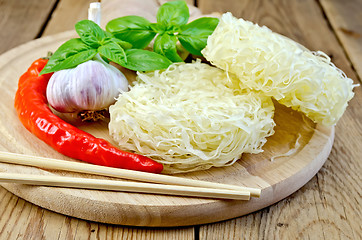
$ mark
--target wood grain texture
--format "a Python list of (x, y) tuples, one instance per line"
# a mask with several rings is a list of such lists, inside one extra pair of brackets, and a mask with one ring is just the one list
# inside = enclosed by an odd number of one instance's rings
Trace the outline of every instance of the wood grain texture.
[(76, 0), (78, 1), (70, 0), (63, 0), (58, 3), (56, 8), (52, 14), (50, 19), (44, 31), (42, 36), (50, 35), (65, 31), (74, 30), (74, 25), (79, 21), (88, 18), (88, 10), (90, 2), (96, 2), (96, 0)]
[(41, 0), (37, 1), (19, 0), (15, 1), (9, 0), (0, 0), (0, 37), (1, 41), (0, 48), (0, 53), (33, 39), (36, 38), (41, 31), (53, 7), (57, 0)]
[[(331, 236), (327, 231), (336, 234), (329, 239), (361, 239), (362, 228), (358, 225), (361, 221), (361, 155), (361, 131), (362, 127), (361, 92), (359, 87), (356, 94), (343, 118), (337, 125), (335, 142), (331, 155), (318, 175), (295, 194), (273, 206), (249, 215), (220, 223), (201, 226), (200, 231), (200, 239), (296, 239), (326, 239)], [(0, 239), (123, 239), (194, 239), (193, 228), (161, 229), (150, 229), (132, 228), (94, 223), (73, 218), (45, 210), (21, 199), (0, 187)], [(302, 43), (312, 49), (322, 49), (333, 57), (333, 61), (347, 73), (352, 79), (357, 79), (355, 74), (333, 34), (326, 21), (320, 8), (311, 1), (250, 1), (241, 0), (235, 1), (226, 0), (220, 1), (198, 0), (199, 6), (205, 9), (205, 13), (220, 11), (233, 11), (250, 20), (262, 22), (272, 28)], [(28, 24), (13, 18), (7, 18), (1, 13), (1, 22), (10, 25), (12, 29), (22, 29), (23, 31), (13, 31), (20, 39), (23, 33), (28, 36), (27, 29), (23, 29), (23, 24)], [(333, 21), (334, 14), (338, 14), (349, 1), (340, 1), (341, 5), (333, 14), (328, 14), (327, 9), (323, 9), (329, 20)], [(362, 12), (358, 3), (347, 12), (350, 16), (357, 16)], [(2, 49), (10, 49), (14, 43), (1, 36)], [(41, 14), (37, 11), (31, 11), (35, 18)], [(0, 2), (0, 11), (3, 11), (4, 1)], [(352, 27), (346, 25), (347, 35)], [(69, 18), (75, 17), (62, 11)], [(313, 210), (305, 209), (312, 206)], [(199, 235), (196, 230), (196, 240)], [(18, 3), (26, 1), (12, 1)], [(356, 32), (361, 32), (360, 27)], [(19, 224), (13, 224), (20, 220)], [(357, 57), (362, 58), (359, 53)], [(275, 9), (280, 5), (280, 9)]]
[(81, 220), (76, 218), (69, 217), (49, 211), (27, 202), (7, 191), (0, 191), (0, 225), (1, 223), (0, 236), (1, 239), (20, 239), (24, 240), (43, 239), (90, 239), (107, 240), (116, 239), (155, 240), (166, 240), (173, 239), (178, 240), (193, 239), (194, 233), (192, 227), (173, 229), (144, 229), (133, 227), (126, 227), (104, 224)]
[[(343, 47), (348, 55), (353, 66), (356, 70), (359, 76), (362, 76), (362, 11), (355, 12), (355, 9), (362, 9), (362, 1), (358, 0), (343, 1), (335, 0), (321, 0), (320, 2), (329, 21), (334, 31), (338, 37)], [(351, 13), (356, 12), (353, 14)]]
[[(361, 148), (362, 136), (362, 113), (361, 108), (362, 96), (361, 87), (355, 89), (355, 96), (344, 115), (336, 127), (335, 140), (331, 154), (319, 173), (313, 179), (297, 192), (288, 198), (264, 210), (239, 218), (232, 220), (200, 227), (200, 239), (362, 239), (360, 223), (362, 211), (361, 206), (361, 164), (362, 152)], [(357, 76), (351, 67), (345, 54), (334, 34), (331, 30), (317, 1), (237, 1), (220, 1), (210, 2), (206, 0), (199, 0), (199, 6), (204, 13), (216, 10), (223, 12), (230, 11), (236, 16), (267, 26), (273, 30), (287, 36), (313, 50), (322, 50), (332, 57), (332, 61), (357, 83)], [(340, 2), (340, 7), (338, 11), (343, 11), (344, 2)]]

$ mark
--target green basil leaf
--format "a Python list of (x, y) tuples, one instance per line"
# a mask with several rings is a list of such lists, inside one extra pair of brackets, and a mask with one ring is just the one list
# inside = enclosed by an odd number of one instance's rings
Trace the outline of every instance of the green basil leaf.
[(163, 56), (154, 52), (138, 49), (129, 49), (125, 50), (127, 58), (127, 63), (121, 65), (124, 67), (135, 71), (151, 71), (156, 70), (165, 69), (172, 63), (170, 60)]
[(179, 55), (178, 56), (176, 44), (177, 42), (177, 37), (174, 35), (170, 35), (166, 33), (157, 36), (154, 43), (154, 51), (166, 57), (172, 61), (175, 62), (181, 62), (183, 61)]
[(124, 49), (128, 49), (132, 48), (132, 44), (128, 42), (124, 41), (121, 40), (116, 38), (112, 38), (111, 40), (115, 42), (119, 45)]
[(155, 37), (156, 33), (150, 31), (144, 30), (127, 30), (129, 31), (118, 32), (114, 34), (115, 37), (121, 40), (131, 43), (133, 48), (143, 49), (148, 46), (151, 41)]
[(116, 18), (107, 23), (106, 28), (107, 31), (113, 34), (113, 36), (121, 40), (131, 43), (133, 48), (138, 48), (142, 49), (146, 47), (152, 40), (155, 37), (156, 33), (150, 26), (151, 24), (148, 20), (142, 17), (136, 16), (126, 16), (124, 17)]
[(211, 35), (218, 24), (219, 20), (216, 18), (205, 17), (197, 19), (181, 28), (181, 32), (178, 36), (178, 38), (183, 47), (191, 53), (195, 55), (200, 55), (202, 57), (201, 50), (206, 47), (207, 41), (208, 36)]
[(107, 33), (98, 26), (97, 24), (90, 20), (81, 20), (75, 24), (75, 27), (76, 31), (80, 37), (83, 42), (94, 48), (96, 48), (102, 45), (102, 41), (107, 37)]
[(116, 43), (114, 42), (109, 42), (105, 44), (98, 48), (98, 52), (104, 57), (105, 57), (110, 60), (121, 65), (122, 65), (127, 62), (127, 60), (125, 52), (123, 48)]
[(187, 23), (190, 15), (188, 7), (185, 1), (181, 0), (182, 1), (171, 1), (161, 5), (158, 11), (156, 16), (157, 18), (157, 22), (167, 27), (167, 29), (174, 26), (179, 26), (183, 25)]
[(124, 49), (128, 49), (132, 48), (132, 44), (129, 43), (125, 41), (123, 41), (119, 39), (112, 36), (113, 37), (107, 37), (102, 43), (102, 45), (104, 45), (110, 42), (116, 43), (117, 44), (123, 48)]
[(165, 32), (167, 30), (165, 26), (161, 24), (157, 23), (151, 23), (150, 27), (153, 31), (158, 33), (161, 34)]
[(114, 19), (108, 22), (106, 26), (106, 30), (112, 33), (129, 29), (148, 30), (151, 23), (146, 19), (142, 17), (138, 16), (130, 15), (131, 16), (126, 16)]
[(50, 58), (48, 62), (44, 68), (40, 73), (40, 75), (57, 71), (76, 67), (78, 65), (91, 59), (96, 55), (97, 51), (93, 48), (84, 43), (80, 38), (74, 38), (76, 39), (71, 39), (66, 42), (59, 47)]

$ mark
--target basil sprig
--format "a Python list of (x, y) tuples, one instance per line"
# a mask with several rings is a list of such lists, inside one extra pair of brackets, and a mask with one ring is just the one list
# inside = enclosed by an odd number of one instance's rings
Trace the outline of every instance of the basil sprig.
[(151, 23), (143, 17), (135, 16), (127, 16), (118, 18), (110, 21), (106, 26), (106, 30), (111, 33), (114, 37), (124, 41), (132, 43), (134, 48), (138, 48), (143, 49), (156, 37), (153, 48), (154, 52), (163, 55), (173, 62), (179, 62), (183, 61), (177, 51), (177, 42), (179, 41), (186, 50), (192, 54), (202, 56), (201, 51), (206, 45), (208, 36), (212, 34), (219, 21), (217, 18), (205, 17), (197, 19), (192, 22), (187, 24), (189, 17), (189, 10), (185, 1), (172, 1), (164, 4), (160, 7), (156, 15), (157, 23)]
[(107, 24), (106, 30), (111, 33), (117, 38), (131, 43), (134, 48), (138, 48), (142, 49), (146, 47), (151, 41), (155, 37), (156, 33), (152, 29), (150, 26), (151, 23), (146, 19), (142, 17), (136, 16), (126, 16), (112, 20), (113, 24)]
[[(201, 51), (206, 45), (208, 36), (213, 32), (219, 21), (217, 18), (204, 17), (187, 24), (189, 17), (189, 10), (185, 1), (172, 1), (164, 4), (160, 7), (157, 13), (157, 23), (152, 23), (140, 16), (127, 16), (115, 19), (109, 22), (106, 27), (107, 32), (102, 29), (95, 23), (89, 20), (81, 20), (74, 26), (80, 38), (70, 39), (59, 47), (51, 57), (46, 65), (40, 74), (44, 74), (61, 70), (73, 68), (82, 63), (91, 60), (98, 54), (107, 61), (112, 61), (126, 68), (137, 71), (149, 71), (167, 68), (172, 62), (182, 62), (183, 60), (177, 52), (181, 45), (176, 45), (179, 41), (183, 48), (192, 54), (202, 56)], [(153, 51), (142, 50), (154, 39), (154, 44)]]
[[(47, 64), (39, 74), (44, 74), (66, 69), (73, 68), (82, 63), (91, 60), (97, 54), (109, 61), (112, 61), (131, 70), (140, 71), (148, 71), (167, 68), (172, 62), (162, 55), (145, 50), (137, 49), (137, 51), (129, 51), (132, 46), (129, 42), (123, 40), (115, 37), (110, 33), (103, 30), (95, 23), (89, 20), (83, 20), (78, 22), (75, 26), (76, 31), (80, 38), (70, 39), (59, 47), (50, 58)], [(138, 63), (142, 60), (142, 64)]]

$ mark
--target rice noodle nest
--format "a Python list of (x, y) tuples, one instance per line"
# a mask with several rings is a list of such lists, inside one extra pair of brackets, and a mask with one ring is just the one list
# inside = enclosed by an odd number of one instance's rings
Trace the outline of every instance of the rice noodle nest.
[(267, 140), (274, 132), (273, 128), (275, 124), (273, 120), (274, 108), (271, 98), (257, 92), (244, 89), (235, 76), (215, 67), (197, 61), (192, 63), (174, 63), (167, 70), (144, 73), (138, 73), (137, 80), (128, 92), (121, 93), (115, 104), (109, 108), (110, 115), (109, 132), (113, 139), (119, 144), (120, 148), (150, 157), (164, 165), (166, 173), (184, 172), (231, 165), (241, 157), (242, 153), (259, 153)]
[(343, 72), (332, 64), (330, 58), (322, 52), (312, 52), (290, 39), (273, 32), (265, 26), (261, 27), (251, 22), (235, 18), (229, 13), (224, 13), (213, 34), (209, 36), (206, 47), (202, 52), (206, 59), (216, 66), (220, 68), (235, 74), (248, 88), (262, 92), (268, 96), (273, 97), (282, 104), (304, 113), (315, 122), (328, 126), (336, 124), (346, 109), (348, 102), (354, 95), (352, 91), (354, 87), (352, 79), (348, 78)]

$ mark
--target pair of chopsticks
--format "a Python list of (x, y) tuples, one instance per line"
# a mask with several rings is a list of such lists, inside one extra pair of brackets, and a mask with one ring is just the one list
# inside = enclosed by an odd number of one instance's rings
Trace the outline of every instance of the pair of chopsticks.
[(261, 191), (260, 189), (196, 180), (166, 175), (129, 170), (68, 161), (27, 155), (4, 152), (0, 152), (0, 162), (23, 165), (47, 169), (60, 170), (104, 176), (139, 181), (139, 182), (120, 181), (114, 180), (96, 179), (73, 177), (56, 176), (10, 173), (0, 173), (0, 182), (6, 182), (33, 185), (61, 187), (89, 189), (117, 191), (146, 193), (185, 196), (200, 197), (222, 199), (248, 200), (252, 197), (260, 197)]

